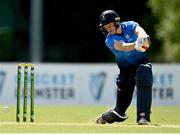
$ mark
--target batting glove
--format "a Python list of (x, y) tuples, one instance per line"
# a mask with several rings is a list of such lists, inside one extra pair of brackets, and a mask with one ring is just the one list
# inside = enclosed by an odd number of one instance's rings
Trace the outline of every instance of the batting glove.
[(150, 40), (148, 35), (144, 37), (138, 37), (136, 42), (135, 43), (135, 48), (137, 51), (144, 52), (149, 48), (150, 44)]

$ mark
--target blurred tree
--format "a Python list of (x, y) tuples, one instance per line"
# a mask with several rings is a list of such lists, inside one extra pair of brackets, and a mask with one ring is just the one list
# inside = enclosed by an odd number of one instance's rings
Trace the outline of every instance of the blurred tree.
[(149, 0), (148, 4), (151, 8), (154, 15), (159, 21), (155, 26), (156, 30), (155, 28), (157, 38), (162, 41), (163, 45), (162, 49), (162, 53), (159, 55), (162, 62), (180, 62), (180, 52), (179, 54), (180, 48), (180, 0)]

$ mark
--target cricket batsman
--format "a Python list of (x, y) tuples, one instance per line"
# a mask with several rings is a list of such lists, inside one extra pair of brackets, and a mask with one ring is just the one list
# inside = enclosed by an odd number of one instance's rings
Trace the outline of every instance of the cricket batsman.
[(120, 22), (120, 18), (118, 14), (113, 10), (105, 10), (100, 16), (100, 29), (106, 37), (105, 42), (106, 45), (112, 52), (115, 55), (118, 67), (120, 72), (116, 80), (117, 90), (117, 96), (116, 103), (115, 107), (102, 114), (99, 118), (98, 116), (96, 123), (101, 124), (119, 122), (125, 121), (129, 117), (125, 114), (131, 102), (135, 86), (136, 84), (137, 92), (137, 117), (136, 122), (140, 125), (148, 125), (150, 122), (151, 105), (152, 99), (152, 87), (153, 81), (152, 66), (149, 62), (146, 52), (150, 46), (150, 37), (141, 26), (137, 23), (133, 21)]

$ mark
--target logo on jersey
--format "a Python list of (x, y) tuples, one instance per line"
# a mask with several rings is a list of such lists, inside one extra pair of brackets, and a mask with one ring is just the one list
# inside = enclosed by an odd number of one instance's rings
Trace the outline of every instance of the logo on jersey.
[(90, 77), (90, 83), (89, 81), (90, 87), (90, 92), (94, 99), (99, 100), (100, 100), (104, 86), (106, 77), (106, 73), (105, 72), (101, 72), (97, 74), (91, 74)]
[(127, 35), (125, 35), (125, 37), (128, 41), (129, 42), (133, 39), (131, 38), (130, 37), (127, 33)]
[(2, 89), (4, 82), (6, 74), (4, 71), (0, 71), (0, 94), (1, 96)]
[(124, 36), (126, 37), (125, 38), (128, 40), (130, 39), (128, 38), (130, 38), (128, 34)]

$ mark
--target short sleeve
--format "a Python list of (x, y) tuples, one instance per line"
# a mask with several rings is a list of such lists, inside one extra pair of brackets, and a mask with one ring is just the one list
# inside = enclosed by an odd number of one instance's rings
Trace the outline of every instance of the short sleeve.
[(136, 27), (140, 25), (138, 23), (133, 21), (129, 21), (128, 24), (128, 26), (132, 32), (133, 34), (134, 32)]

